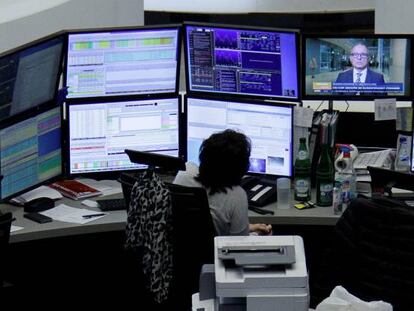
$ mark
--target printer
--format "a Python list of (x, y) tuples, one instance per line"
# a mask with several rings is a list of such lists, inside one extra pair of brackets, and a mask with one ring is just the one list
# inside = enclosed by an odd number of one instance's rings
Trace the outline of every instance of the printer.
[(192, 296), (193, 304), (193, 310), (216, 311), (240, 311), (244, 310), (251, 311), (307, 311), (309, 307), (309, 293), (308, 280), (303, 241), (300, 236), (223, 236), (215, 238), (215, 248), (214, 265), (203, 265), (200, 277), (200, 292)]

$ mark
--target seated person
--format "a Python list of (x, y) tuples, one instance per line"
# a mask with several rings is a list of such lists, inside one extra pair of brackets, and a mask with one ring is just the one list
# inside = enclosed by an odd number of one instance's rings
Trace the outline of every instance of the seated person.
[(383, 75), (379, 73), (373, 71), (368, 68), (369, 60), (369, 51), (367, 47), (364, 43), (360, 42), (355, 44), (351, 50), (350, 57), (350, 61), (353, 68), (343, 72), (339, 73), (335, 82), (338, 83), (375, 83), (379, 85), (385, 83)]
[(199, 169), (194, 163), (187, 163), (186, 167), (186, 171), (180, 171), (177, 175), (174, 181), (175, 184), (192, 187), (204, 187), (207, 191), (211, 214), (216, 230), (219, 235), (249, 235), (250, 232), (255, 232), (259, 234), (271, 234), (271, 226), (263, 224), (249, 224), (248, 217), (248, 201), (247, 196), (244, 190), (240, 185), (241, 179), (248, 172), (251, 147), (250, 140), (243, 134), (229, 129), (222, 132), (212, 134), (208, 139), (204, 140), (200, 148), (199, 156), (200, 164)]

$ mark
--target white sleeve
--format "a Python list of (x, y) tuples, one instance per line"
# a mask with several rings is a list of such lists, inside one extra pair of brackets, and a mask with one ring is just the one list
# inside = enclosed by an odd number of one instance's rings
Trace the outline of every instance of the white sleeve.
[(248, 207), (248, 203), (247, 196), (244, 190), (240, 188), (238, 191), (235, 191), (231, 199), (231, 206), (232, 212), (230, 224), (230, 235), (240, 235), (242, 236), (249, 235), (249, 230)]

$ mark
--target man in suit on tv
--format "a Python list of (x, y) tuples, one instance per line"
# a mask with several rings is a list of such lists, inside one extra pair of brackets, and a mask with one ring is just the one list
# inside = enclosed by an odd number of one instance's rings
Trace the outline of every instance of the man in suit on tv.
[(358, 42), (360, 43), (355, 44), (351, 50), (350, 57), (350, 61), (353, 67), (353, 68), (343, 72), (339, 73), (335, 82), (338, 83), (375, 83), (378, 85), (385, 83), (383, 75), (379, 73), (373, 71), (368, 68), (369, 58), (369, 52), (367, 47), (364, 43)]

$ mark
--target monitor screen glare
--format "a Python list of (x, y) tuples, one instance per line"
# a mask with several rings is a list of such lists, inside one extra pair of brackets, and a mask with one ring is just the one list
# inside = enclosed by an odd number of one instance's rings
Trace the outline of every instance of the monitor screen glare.
[(70, 174), (109, 172), (114, 171), (137, 169), (138, 165), (131, 162), (123, 150), (128, 149), (158, 153), (173, 156), (179, 156), (178, 118), (179, 104), (178, 98), (164, 99), (140, 100), (135, 101), (79, 104), (69, 105), (69, 158)]
[(292, 159), (293, 137), (292, 126), (293, 110), (292, 106), (273, 105), (265, 104), (214, 100), (195, 98), (187, 98), (187, 160), (199, 164), (198, 157), (199, 149), (204, 139), (208, 138), (212, 134), (230, 128), (245, 133), (251, 140), (252, 146), (249, 172), (267, 175), (288, 176), (292, 176)]
[(62, 174), (61, 128), (61, 112), (60, 108), (55, 108), (51, 110), (9, 126), (0, 130), (0, 159), (1, 175), (3, 175), (3, 179), (1, 183), (1, 199), (12, 196), (20, 192), (24, 191)]
[(304, 62), (305, 68), (304, 97), (332, 97), (336, 96), (343, 97), (385, 97), (389, 96), (393, 97), (410, 96), (411, 92), (410, 88), (411, 42), (409, 38), (402, 38), (382, 37), (378, 35), (369, 38), (341, 37), (305, 37), (305, 53)]
[(268, 30), (255, 30), (186, 25), (186, 56), (188, 83), (188, 90), (196, 92), (225, 93), (244, 95), (248, 97), (256, 96), (263, 97), (275, 97), (287, 99), (298, 99), (298, 84), (296, 34), (292, 33), (277, 32)]
[(177, 89), (177, 79), (179, 48), (179, 27), (173, 28), (147, 29), (107, 32), (74, 33), (68, 35), (68, 43), (66, 77), (66, 84), (68, 88), (67, 98), (102, 97), (110, 96), (139, 95), (158, 93), (175, 93)]

